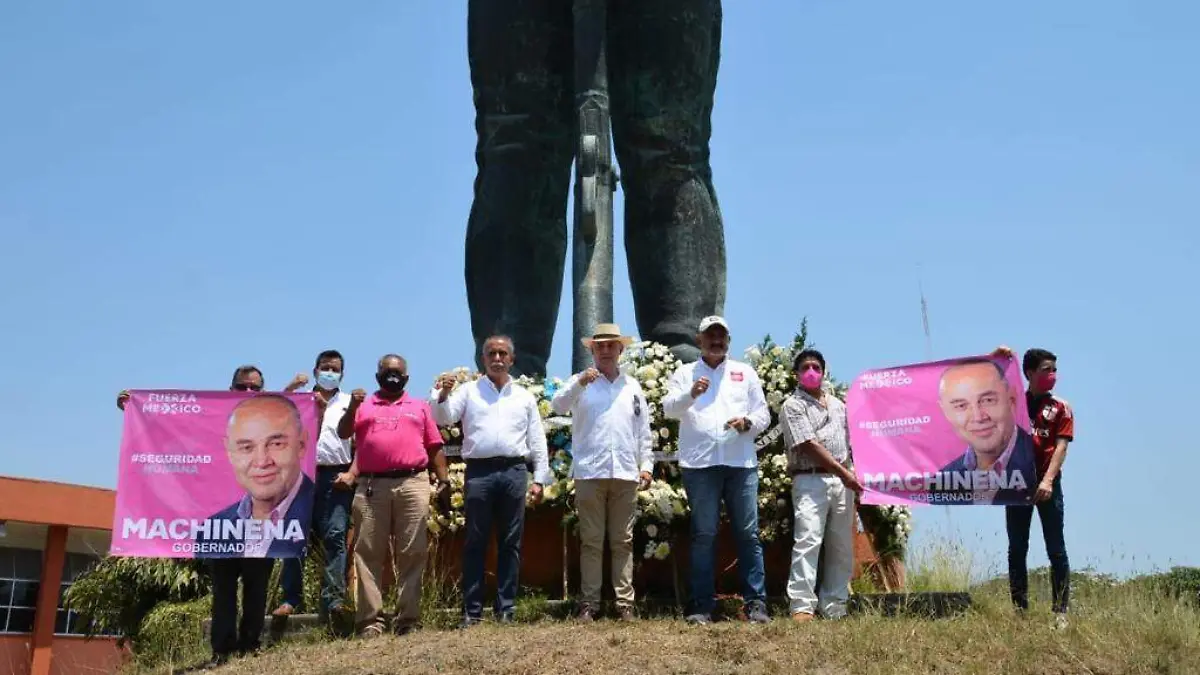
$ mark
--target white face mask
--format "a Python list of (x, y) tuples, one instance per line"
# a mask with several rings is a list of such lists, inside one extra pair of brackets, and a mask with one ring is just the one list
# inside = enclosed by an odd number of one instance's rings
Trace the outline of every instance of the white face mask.
[(342, 375), (334, 371), (323, 370), (318, 372), (316, 386), (326, 391), (332, 391), (339, 388)]

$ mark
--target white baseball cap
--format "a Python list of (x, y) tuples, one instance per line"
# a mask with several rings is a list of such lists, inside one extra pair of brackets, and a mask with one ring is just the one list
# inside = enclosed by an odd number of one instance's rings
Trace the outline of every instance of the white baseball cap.
[(701, 320), (698, 331), (702, 333), (714, 326), (722, 326), (728, 333), (730, 330), (728, 324), (722, 317), (713, 315), (715, 316), (709, 316)]

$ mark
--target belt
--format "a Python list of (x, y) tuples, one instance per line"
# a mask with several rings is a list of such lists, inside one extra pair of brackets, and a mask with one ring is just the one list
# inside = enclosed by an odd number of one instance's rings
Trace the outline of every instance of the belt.
[(426, 467), (412, 469), (398, 470), (379, 472), (364, 472), (359, 474), (359, 478), (374, 479), (372, 478), (394, 479), (411, 477), (427, 471)]
[(481, 458), (468, 458), (463, 461), (468, 465), (503, 467), (510, 467), (529, 463), (527, 459), (523, 457), (501, 456)]
[(349, 471), (351, 464), (345, 464), (318, 465), (316, 470), (321, 471), (343, 473)]

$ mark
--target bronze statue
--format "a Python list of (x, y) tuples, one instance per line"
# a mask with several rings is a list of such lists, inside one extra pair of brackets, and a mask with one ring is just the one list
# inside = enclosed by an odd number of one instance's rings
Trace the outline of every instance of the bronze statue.
[(589, 331), (595, 323), (611, 321), (611, 225), (604, 221), (616, 180), (609, 167), (607, 111), (611, 102), (611, 135), (625, 190), (625, 247), (640, 337), (667, 344), (685, 362), (699, 357), (693, 340), (701, 317), (724, 311), (725, 253), (722, 222), (712, 181), (709, 154), (712, 108), (719, 61), (721, 6), (719, 0), (539, 0), (468, 0), (468, 50), (476, 113), (478, 170), (466, 241), (466, 286), (477, 355), (483, 339), (498, 333), (511, 335), (516, 345), (515, 373), (545, 375), (559, 308), (567, 242), (565, 215), (572, 159), (578, 156), (576, 201), (575, 332)]

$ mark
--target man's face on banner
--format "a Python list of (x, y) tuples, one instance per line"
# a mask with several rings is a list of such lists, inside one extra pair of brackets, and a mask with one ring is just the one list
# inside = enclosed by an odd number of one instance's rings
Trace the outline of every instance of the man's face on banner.
[(299, 477), (307, 439), (297, 412), (285, 399), (268, 396), (250, 399), (238, 405), (230, 417), (226, 440), (226, 449), (238, 482), (254, 501), (274, 507), (283, 501)]
[(1014, 414), (1016, 400), (997, 368), (992, 363), (973, 363), (948, 368), (942, 377), (939, 394), (940, 407), (958, 435), (974, 449), (976, 453), (992, 459), (999, 457), (1005, 450), (1014, 432)]

